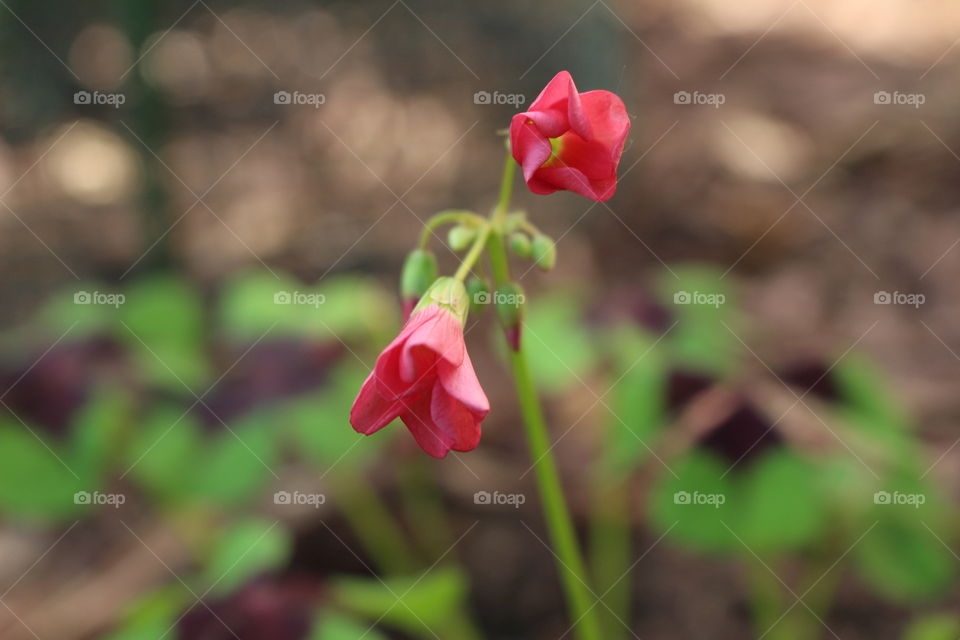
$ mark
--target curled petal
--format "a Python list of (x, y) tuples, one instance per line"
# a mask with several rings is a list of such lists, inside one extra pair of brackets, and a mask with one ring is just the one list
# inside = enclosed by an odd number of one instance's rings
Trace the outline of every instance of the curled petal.
[(431, 402), (431, 415), (438, 428), (451, 439), (451, 448), (457, 451), (470, 451), (478, 445), (481, 435), (480, 421), (474, 413), (468, 407), (446, 392), (441, 385), (437, 384), (433, 391)]
[(407, 405), (406, 410), (400, 416), (417, 443), (426, 453), (436, 458), (443, 458), (456, 442), (454, 438), (438, 426), (433, 418), (431, 410), (431, 401), (432, 391), (416, 395)]
[(459, 320), (451, 313), (439, 307), (429, 307), (420, 313), (430, 313), (429, 318), (413, 330), (402, 347), (402, 354), (400, 360), (400, 375), (405, 382), (414, 384), (420, 380), (436, 376), (436, 366), (442, 361), (458, 367), (463, 360), (465, 349), (462, 327)]

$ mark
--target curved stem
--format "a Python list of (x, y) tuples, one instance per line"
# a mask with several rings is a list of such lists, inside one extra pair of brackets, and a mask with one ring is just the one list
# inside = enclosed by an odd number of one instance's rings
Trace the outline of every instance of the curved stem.
[(445, 224), (471, 224), (475, 226), (486, 224), (486, 220), (472, 212), (464, 210), (450, 210), (440, 212), (427, 220), (421, 231), (418, 248), (425, 249), (429, 243), (430, 238), (437, 228)]
[[(531, 456), (533, 461), (544, 513), (569, 609), (572, 617), (575, 636), (581, 640), (599, 640), (601, 636), (595, 605), (590, 599), (591, 591), (587, 584), (585, 567), (577, 541), (573, 524), (563, 492), (543, 413), (528, 365), (522, 343), (517, 351), (510, 350), (510, 361)], [(491, 216), (491, 228), (487, 249), (495, 286), (510, 282), (509, 266), (505, 245), (503, 225), (511, 194), (515, 163), (508, 152), (498, 203)]]
[(484, 224), (469, 252), (465, 257), (455, 274), (454, 278), (458, 280), (463, 281), (479, 258), (483, 251), (487, 243), (491, 230), (491, 225), (484, 220)]

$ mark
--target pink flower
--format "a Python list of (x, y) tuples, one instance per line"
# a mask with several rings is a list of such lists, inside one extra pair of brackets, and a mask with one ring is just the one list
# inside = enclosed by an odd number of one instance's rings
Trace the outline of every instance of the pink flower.
[(470, 451), (478, 445), (481, 434), (480, 424), (489, 411), (489, 402), (480, 385), (465, 347), (462, 322), (466, 312), (466, 295), (461, 282), (442, 277), (431, 291), (435, 291), (441, 283), (458, 294), (463, 290), (463, 303), (445, 304), (429, 292), (407, 322), (398, 336), (379, 356), (374, 369), (363, 384), (351, 410), (350, 421), (356, 431), (369, 435), (384, 427), (397, 417), (403, 421), (421, 448), (432, 457), (443, 458), (449, 450)]
[(513, 157), (521, 165), (526, 183), (533, 193), (548, 194), (558, 190), (569, 190), (596, 201), (607, 201), (616, 191), (616, 172), (630, 126), (630, 121), (623, 102), (616, 94), (601, 90), (579, 93), (568, 71), (561, 71), (550, 82), (525, 112), (514, 115), (510, 128), (510, 138)]

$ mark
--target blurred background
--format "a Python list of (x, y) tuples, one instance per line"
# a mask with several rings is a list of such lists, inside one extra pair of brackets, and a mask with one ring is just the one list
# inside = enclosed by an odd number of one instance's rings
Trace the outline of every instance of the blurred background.
[[(450, 207), (486, 213), (494, 203), (503, 157), (503, 129), (559, 70), (569, 69), (580, 89), (618, 92), (633, 120), (615, 198), (598, 204), (568, 193), (535, 197), (518, 183), (513, 202), (558, 243), (558, 266), (547, 275), (515, 258), (515, 274), (528, 293), (526, 340), (543, 393), (560, 467), (588, 559), (606, 638), (849, 638), (935, 640), (960, 637), (956, 503), (960, 478), (960, 334), (955, 275), (960, 265), (959, 5), (943, 0), (721, 2), (717, 0), (449, 3), (436, 1), (233, 3), (210, 0), (56, 3), (51, 0), (1, 0), (0, 30), (0, 637), (7, 639), (356, 640), (360, 638), (571, 638), (493, 313), (471, 313), (466, 341), (492, 405), (479, 449), (437, 461), (420, 452), (399, 423), (367, 439), (352, 432), (346, 417), (358, 386), (401, 323), (395, 283), (427, 217)], [(432, 245), (448, 273), (458, 262), (439, 235)]]

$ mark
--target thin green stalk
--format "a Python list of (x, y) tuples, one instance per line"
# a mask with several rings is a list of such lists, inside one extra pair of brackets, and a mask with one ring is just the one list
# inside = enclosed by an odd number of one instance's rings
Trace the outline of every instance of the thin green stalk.
[(753, 557), (744, 556), (743, 562), (748, 574), (750, 601), (753, 612), (753, 620), (757, 635), (761, 635), (770, 640), (799, 640), (798, 630), (793, 627), (791, 616), (780, 618), (786, 607), (785, 595), (781, 584), (764, 563)]
[(428, 473), (422, 462), (418, 460), (399, 469), (401, 492), (407, 517), (417, 543), (429, 557), (438, 557), (453, 544), (454, 540), (443, 504), (435, 480)]
[(425, 249), (428, 245), (431, 237), (436, 229), (445, 224), (468, 224), (476, 226), (481, 226), (487, 223), (486, 219), (469, 211), (461, 210), (449, 210), (440, 212), (427, 220), (421, 232), (419, 242), (419, 249)]
[[(555, 459), (552, 454), (547, 427), (522, 344), (518, 351), (510, 350), (510, 361), (525, 428), (527, 440), (534, 466), (545, 517), (569, 609), (576, 637), (582, 640), (600, 640), (601, 634), (595, 607), (590, 597), (591, 591), (586, 582), (587, 575), (570, 514), (563, 492)], [(515, 163), (508, 153), (498, 201), (491, 217), (491, 231), (487, 248), (495, 285), (500, 286), (511, 281), (503, 233), (503, 224), (512, 191)]]
[(626, 637), (626, 630), (620, 622), (628, 620), (630, 611), (630, 580), (622, 574), (631, 562), (631, 526), (629, 503), (629, 478), (612, 478), (606, 474), (598, 480), (593, 495), (594, 509), (590, 522), (590, 566), (592, 570), (593, 583), (605, 604), (600, 613), (605, 640), (620, 640)]
[(489, 223), (485, 223), (478, 234), (470, 250), (454, 275), (455, 279), (463, 281), (470, 272), (474, 265), (482, 254), (490, 234), (491, 226)]
[(361, 479), (356, 479), (348, 483), (344, 482), (344, 499), (337, 502), (338, 506), (353, 531), (380, 571), (390, 574), (411, 574), (422, 564), (408, 543), (406, 535), (382, 500), (377, 492)]

